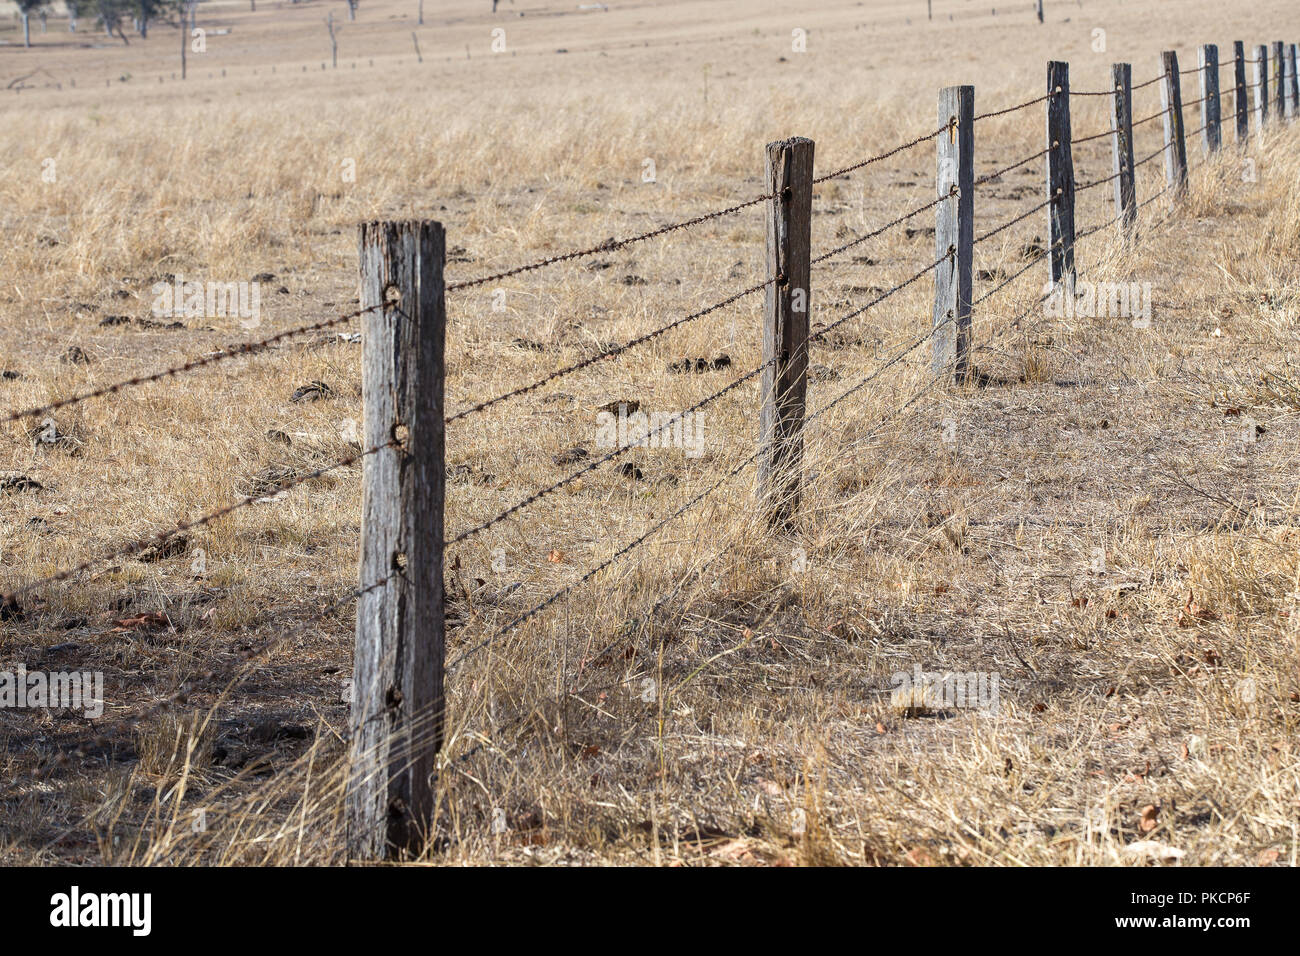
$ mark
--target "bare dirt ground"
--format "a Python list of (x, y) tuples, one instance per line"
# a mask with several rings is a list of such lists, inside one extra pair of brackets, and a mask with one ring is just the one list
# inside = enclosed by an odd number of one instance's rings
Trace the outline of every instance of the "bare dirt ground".
[[(1151, 283), (1152, 321), (1051, 315), (1035, 305), (1048, 273), (1042, 262), (976, 308), (974, 381), (932, 388), (927, 345), (904, 352), (930, 325), (932, 284), (917, 280), (833, 331), (811, 353), (814, 412), (894, 358), (895, 362), (808, 427), (807, 492), (796, 535), (766, 533), (754, 504), (752, 466), (518, 630), (485, 644), (500, 627), (582, 575), (729, 474), (754, 451), (759, 389), (749, 381), (706, 409), (704, 453), (640, 449), (448, 551), (450, 728), (430, 863), (1295, 864), (1299, 815), (1296, 507), (1296, 264), (1300, 241), (1297, 132), (1280, 124), (1249, 144), (1207, 162), (1195, 141), (1190, 195), (1171, 205), (1160, 157), (1139, 168), (1140, 242), (1125, 250), (1110, 226), (1080, 242), (1082, 280)], [(1075, 91), (1107, 90), (1112, 62), (1132, 62), (1135, 84), (1157, 75), (1163, 48), (1194, 67), (1197, 45), (1298, 35), (1291, 4), (1052, 3), (1041, 27), (1028, 10), (937, 2), (935, 23), (906, 3), (641, 2), (583, 11), (574, 4), (431, 3), (421, 28), (411, 1), (335, 8), (340, 68), (328, 68), (327, 4), (203, 4), (207, 46), (179, 81), (179, 32), (161, 24), (128, 46), (54, 20), (29, 51), (0, 24), (0, 329), (0, 410), (7, 413), (355, 309), (357, 221), (432, 217), (447, 225), (452, 282), (635, 233), (761, 195), (764, 143), (798, 134), (815, 139), (819, 176), (935, 130), (939, 87), (973, 82), (980, 113), (1041, 96), (1048, 59), (1069, 60)], [(339, 862), (352, 610), (319, 616), (355, 588), (361, 468), (341, 468), (190, 534), (174, 554), (108, 560), (26, 596), (0, 623), (0, 669), (103, 671), (105, 715), (0, 709), (0, 859), (9, 862)], [(0, 428), (0, 490), (0, 589), (10, 590), (350, 455), (360, 410), (359, 346), (330, 332), (85, 404)], [(695, 229), (449, 295), (448, 406), (455, 411), (733, 295), (764, 278), (762, 209), (753, 207)], [(455, 535), (571, 472), (566, 451), (594, 453), (603, 406), (679, 413), (760, 363), (761, 293), (449, 429), (448, 533)], [(935, 159), (931, 141), (816, 188), (814, 256), (932, 200)], [(934, 260), (931, 211), (814, 267), (811, 321), (829, 325)], [(168, 274), (227, 283), (261, 278), (261, 318), (155, 316), (152, 285)], [(998, 674), (999, 708), (908, 708), (890, 695), (891, 675), (914, 670)], [(1043, 149), (1042, 104), (976, 123), (977, 176)], [(1044, 210), (977, 245), (978, 297), (1027, 264), (1048, 233)], [(1041, 159), (976, 188), (977, 236), (1043, 201)], [(1080, 185), (1111, 174), (1110, 139), (1102, 136), (1074, 150)], [(1081, 230), (1114, 216), (1108, 183), (1079, 193)], [(1106, 97), (1074, 100), (1075, 138), (1107, 128)], [(1162, 146), (1159, 120), (1138, 128), (1138, 159)], [(1155, 84), (1134, 93), (1138, 119), (1162, 108)], [(683, 375), (672, 364), (726, 355), (731, 364)], [(313, 381), (330, 392), (293, 401)]]

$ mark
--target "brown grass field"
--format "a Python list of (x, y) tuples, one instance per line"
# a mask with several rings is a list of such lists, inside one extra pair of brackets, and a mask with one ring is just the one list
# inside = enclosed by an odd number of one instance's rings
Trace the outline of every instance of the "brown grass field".
[[(449, 735), (442, 752), (437, 826), (421, 862), (466, 864), (1295, 865), (1300, 848), (1300, 511), (1295, 466), (1300, 450), (1300, 132), (1278, 121), (1258, 134), (1208, 159), (1193, 137), (1190, 192), (1145, 204), (1132, 249), (1108, 226), (1079, 243), (1081, 279), (1152, 284), (1152, 322), (1044, 314), (1042, 262), (975, 310), (974, 380), (921, 392), (931, 377), (926, 343), (809, 426), (798, 532), (769, 534), (755, 505), (752, 466), (522, 627), (483, 647), (495, 630), (608, 557), (724, 476), (754, 451), (759, 390), (751, 381), (706, 409), (702, 455), (647, 448), (585, 477), (448, 552), (449, 659)], [(815, 139), (819, 175), (935, 130), (940, 87), (974, 83), (977, 113), (1013, 106), (1044, 93), (1047, 60), (1069, 60), (1074, 90), (1107, 90), (1112, 62), (1132, 62), (1135, 84), (1159, 74), (1162, 49), (1195, 67), (1197, 44), (1300, 40), (1293, 2), (1050, 1), (1044, 26), (1028, 4), (937, 0), (933, 24), (918, 1), (610, 0), (607, 12), (551, 0), (429, 2), (365, 0), (352, 24), (342, 3), (202, 3), (207, 46), (179, 81), (179, 31), (161, 23), (128, 44), (54, 18), (28, 51), (8, 17), (0, 25), (0, 413), (44, 403), (357, 308), (357, 222), (433, 218), (446, 225), (453, 283), (761, 196), (764, 143), (797, 135)], [(356, 588), (361, 465), (335, 470), (198, 530), (160, 559), (113, 558), (27, 595), (0, 623), (0, 669), (103, 671), (105, 714), (0, 708), (0, 863), (341, 864), (353, 622), (352, 606), (320, 616)], [(0, 477), (27, 476), (0, 491), (0, 590), (11, 590), (349, 455), (361, 411), (360, 346), (330, 332), (118, 394), (0, 427)], [(766, 277), (761, 206), (686, 231), (448, 295), (448, 410), (457, 410), (732, 295)], [(555, 457), (577, 445), (595, 453), (597, 411), (613, 402), (677, 414), (761, 362), (761, 292), (631, 351), (448, 427), (448, 536), (569, 473)], [(816, 187), (814, 256), (932, 200), (933, 142)], [(925, 277), (840, 327), (813, 349), (809, 404), (816, 411), (903, 349), (930, 325), (933, 287)], [(932, 211), (813, 268), (812, 323), (830, 323), (934, 260)], [(264, 274), (260, 322), (208, 316), (151, 324), (152, 286), (163, 275), (235, 283)], [(997, 673), (999, 709), (910, 707), (889, 693), (895, 671)], [(977, 176), (1043, 149), (1042, 104), (976, 124)], [(977, 187), (977, 235), (1043, 201), (1041, 159)], [(1044, 210), (976, 246), (979, 296), (1048, 235)], [(1079, 183), (1111, 174), (1109, 136), (1074, 149)], [(1075, 138), (1108, 128), (1107, 97), (1073, 100)], [(1078, 194), (1080, 230), (1114, 216), (1110, 184)], [(1140, 202), (1165, 185), (1161, 158), (1137, 170)], [(726, 354), (730, 368), (673, 375), (670, 363)], [(1137, 130), (1139, 158), (1162, 146), (1159, 120)], [(1137, 118), (1161, 109), (1155, 84), (1134, 94)], [(318, 380), (331, 388), (321, 401), (291, 401), (295, 389)], [(340, 41), (334, 70), (324, 20), (332, 9)]]

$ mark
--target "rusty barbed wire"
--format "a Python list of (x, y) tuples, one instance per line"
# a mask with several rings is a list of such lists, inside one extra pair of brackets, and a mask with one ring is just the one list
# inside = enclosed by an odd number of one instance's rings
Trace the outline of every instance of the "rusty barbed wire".
[(603, 350), (597, 354), (549, 374), (540, 379), (469, 407), (444, 419), (444, 424), (449, 424), (502, 402), (531, 392), (549, 383), (604, 360), (614, 357), (683, 325), (701, 318), (732, 304), (740, 299), (781, 281), (783, 277), (777, 276), (750, 287), (706, 308), (674, 321), (619, 345)]
[(1023, 221), (1059, 199), (1059, 194), (1049, 198), (996, 227), (986, 232), (973, 240), (972, 246), (976, 245)]
[(1058, 239), (1045, 248), (1042, 253), (1029, 260), (1025, 265), (1005, 278), (996, 285), (972, 301), (971, 306), (973, 308), (1000, 292), (1041, 262), (1049, 261), (1049, 254), (1063, 243), (1063, 239)]
[(868, 233), (856, 238), (817, 257), (810, 260), (810, 265), (818, 264), (883, 233), (889, 229), (925, 211), (936, 207), (948, 199), (957, 195), (958, 191), (955, 184), (950, 189), (949, 193), (911, 211)]
[(1075, 190), (1076, 194), (1106, 183), (1113, 181), (1121, 176), (1122, 170), (1113, 173), (1107, 177), (1082, 184), (1075, 184)]
[(864, 313), (882, 301), (914, 283), (924, 276), (933, 271), (937, 266), (950, 259), (955, 255), (955, 250), (950, 247), (949, 251), (902, 282), (880, 294), (862, 306), (843, 316), (808, 336), (808, 343), (815, 341), (826, 335), (835, 328)]
[(1045, 148), (1038, 152), (995, 171), (975, 179), (973, 186), (979, 186), (994, 181), (1006, 173), (1018, 168), (1045, 156), (1050, 152), (1050, 148)]
[(608, 558), (591, 568), (578, 579), (553, 594), (527, 611), (519, 615), (488, 637), (460, 653), (447, 667), (448, 674), (467, 659), (485, 648), (507, 633), (523, 624), (618, 560), (638, 547), (656, 533), (704, 499), (723, 484), (757, 459), (759, 452), (756, 448), (750, 455), (702, 492), (658, 522), (647, 531), (625, 545)]
[(688, 228), (733, 214), (744, 209), (778, 198), (776, 194), (766, 194), (732, 206), (648, 231), (622, 240), (612, 238), (596, 246), (552, 256), (490, 275), (448, 284), (444, 290), (450, 292), (474, 287), (560, 263), (616, 250), (675, 231)]
[(530, 495), (495, 516), (467, 529), (444, 543), (444, 550), (492, 527), (541, 499), (553, 493), (608, 462), (644, 445), (648, 440), (696, 411), (703, 408), (757, 376), (773, 362), (769, 360), (748, 372), (647, 433), (639, 443), (620, 446), (612, 452), (591, 462), (560, 480)]
[(104, 562), (138, 553), (151, 546), (158, 546), (180, 534), (209, 525), (223, 517), (287, 491), (336, 470), (350, 466), (362, 459), (385, 449), (402, 447), (395, 439), (356, 453), (306, 473), (283, 480), (272, 490), (260, 495), (248, 496), (192, 520), (178, 522), (174, 528), (156, 532), (134, 540), (125, 545), (54, 574), (29, 582), (13, 592), (0, 593), (0, 604), (17, 604), (17, 600), (39, 587), (61, 582)]
[(212, 355), (153, 373), (128, 379), (44, 405), (12, 412), (0, 418), (0, 425), (27, 418), (50, 413), (92, 399), (115, 394), (125, 389), (166, 379), (228, 360), (262, 352), (287, 339), (311, 332), (320, 331), (346, 323), (382, 305), (375, 305), (324, 321), (290, 329), (258, 341), (229, 347)]
[(816, 185), (843, 176), (870, 165), (891, 157), (932, 139), (949, 129), (951, 124), (946, 124), (933, 132), (925, 134), (885, 152), (813, 179), (812, 184)]
[(1044, 102), (1056, 93), (1049, 93), (1008, 108), (991, 111), (974, 116), (972, 121), (977, 122), (981, 120), (988, 119), (1012, 113), (1043, 102)]
[(1136, 128), (1146, 123), (1164, 116), (1170, 112), (1170, 108), (1162, 108), (1162, 109), (1140, 120), (1134, 121), (1130, 124), (1132, 128)]

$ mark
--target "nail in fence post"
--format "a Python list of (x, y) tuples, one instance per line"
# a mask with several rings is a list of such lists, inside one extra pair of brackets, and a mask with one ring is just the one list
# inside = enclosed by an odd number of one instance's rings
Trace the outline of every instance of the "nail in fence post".
[(937, 197), (949, 197), (936, 207), (935, 249), (937, 259), (944, 259), (935, 267), (932, 371), (955, 382), (964, 381), (969, 372), (973, 281), (974, 117), (974, 86), (958, 86), (941, 89), (938, 101), (939, 124), (948, 128), (937, 137)]
[(1268, 89), (1268, 54), (1266, 45), (1255, 46), (1255, 51), (1253, 67), (1253, 78), (1255, 90), (1255, 108), (1257, 133), (1261, 131), (1268, 121), (1269, 104)]
[(1122, 239), (1130, 242), (1134, 237), (1137, 214), (1134, 172), (1134, 153), (1132, 137), (1132, 110), (1131, 65), (1126, 63), (1112, 64), (1112, 75), (1114, 92), (1112, 116), (1113, 168), (1116, 175), (1114, 191), (1116, 209), (1121, 214), (1118, 225)]
[(1247, 92), (1244, 45), (1243, 41), (1234, 41), (1234, 68), (1235, 98), (1236, 109), (1235, 142), (1239, 145), (1243, 145), (1247, 142), (1249, 134), (1249, 106)]
[(1175, 51), (1164, 51), (1162, 55), (1165, 82), (1161, 85), (1165, 152), (1165, 161), (1167, 188), (1170, 188), (1175, 199), (1187, 189), (1187, 163), (1180, 83), (1177, 55)]
[(363, 315), (363, 448), (373, 448), (392, 440), (402, 443), (364, 458), (360, 571), (361, 588), (391, 577), (387, 584), (359, 596), (357, 603), (347, 835), (349, 859), (394, 859), (421, 848), (433, 825), (435, 756), (442, 742), (444, 639), (443, 587), (445, 240), (442, 224), (433, 221), (365, 222), (360, 229), (361, 307), (380, 306)]
[(766, 287), (763, 344), (764, 366), (761, 377), (759, 432), (760, 453), (757, 462), (758, 493), (770, 526), (777, 530), (788, 530), (798, 506), (802, 466), (803, 437), (802, 430), (806, 409), (810, 291), (810, 242), (814, 141), (798, 137), (766, 145), (766, 185), (774, 198), (767, 203), (766, 246), (768, 277), (782, 277)]
[(1198, 60), (1200, 79), (1202, 130), (1202, 143), (1206, 152), (1214, 152), (1219, 150), (1221, 143), (1221, 105), (1219, 83), (1219, 68), (1218, 47), (1214, 43), (1200, 46)]
[(1274, 41), (1270, 68), (1272, 81), (1270, 88), (1274, 103), (1273, 111), (1277, 119), (1281, 120), (1285, 115), (1285, 105), (1286, 97), (1285, 88), (1284, 45), (1283, 41)]
[(1069, 66), (1067, 62), (1053, 61), (1048, 64), (1047, 135), (1047, 181), (1050, 246), (1049, 253), (1052, 284), (1064, 283), (1065, 295), (1074, 296), (1076, 277), (1074, 259), (1075, 225), (1074, 218), (1075, 185), (1071, 146)]

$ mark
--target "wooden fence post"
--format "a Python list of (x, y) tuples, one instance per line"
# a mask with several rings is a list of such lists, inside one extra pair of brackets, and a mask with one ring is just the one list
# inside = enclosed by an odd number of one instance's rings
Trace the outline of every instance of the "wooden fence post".
[(814, 141), (798, 137), (766, 145), (766, 186), (774, 198), (767, 203), (766, 249), (768, 276), (781, 279), (766, 286), (763, 337), (764, 368), (761, 377), (759, 432), (760, 453), (757, 462), (758, 492), (770, 526), (777, 530), (788, 530), (798, 506), (801, 481), (803, 440), (802, 431), (806, 408), (810, 296), (811, 218)]
[(1132, 137), (1132, 110), (1131, 65), (1127, 63), (1112, 64), (1112, 75), (1114, 91), (1112, 117), (1113, 168), (1116, 175), (1114, 190), (1115, 206), (1120, 215), (1118, 225), (1122, 239), (1130, 242), (1134, 237), (1137, 213), (1134, 173), (1134, 151)]
[(1165, 158), (1167, 188), (1171, 189), (1175, 198), (1185, 191), (1187, 182), (1187, 163), (1180, 83), (1177, 55), (1175, 51), (1164, 51), (1162, 55), (1165, 82), (1161, 85), (1162, 95)]
[(938, 102), (939, 124), (948, 128), (937, 137), (937, 197), (949, 197), (937, 206), (935, 236), (936, 259), (944, 260), (935, 267), (932, 370), (938, 375), (950, 376), (953, 382), (962, 382), (969, 372), (973, 283), (974, 117), (974, 86), (958, 86), (941, 89)]
[(1274, 41), (1270, 68), (1271, 74), (1271, 81), (1270, 91), (1273, 97), (1273, 111), (1276, 118), (1280, 121), (1285, 115), (1285, 103), (1286, 99), (1285, 88), (1284, 45), (1283, 41)]
[(1255, 107), (1257, 132), (1262, 131), (1268, 120), (1269, 105), (1268, 86), (1268, 52), (1266, 46), (1260, 45), (1255, 47), (1255, 53), (1253, 67), (1253, 77), (1255, 92)]
[(1050, 245), (1049, 251), (1052, 284), (1064, 283), (1065, 296), (1074, 298), (1076, 278), (1074, 260), (1075, 224), (1074, 218), (1075, 186), (1071, 145), (1069, 66), (1067, 62), (1053, 61), (1048, 64), (1047, 85), (1047, 183)]
[(1297, 80), (1297, 44), (1291, 44), (1286, 47), (1285, 54), (1286, 94), (1286, 115), (1289, 120), (1293, 120), (1300, 111), (1300, 87)]
[(1221, 106), (1219, 80), (1219, 66), (1218, 47), (1214, 44), (1205, 44), (1199, 48), (1198, 62), (1200, 77), (1202, 132), (1202, 144), (1207, 153), (1219, 151), (1221, 143)]
[(1235, 142), (1239, 145), (1243, 145), (1247, 142), (1249, 133), (1248, 103), (1245, 63), (1245, 54), (1243, 41), (1234, 41), (1234, 75), (1236, 112), (1235, 113)]
[(442, 224), (430, 221), (366, 222), (360, 228), (361, 307), (372, 309), (363, 315), (363, 443), (368, 450), (394, 440), (401, 447), (388, 447), (365, 457), (362, 508), (360, 586), (364, 590), (357, 603), (350, 772), (347, 802), (347, 841), (350, 860), (394, 859), (421, 849), (433, 828), (435, 755), (442, 742), (444, 639), (443, 583), (445, 240)]

